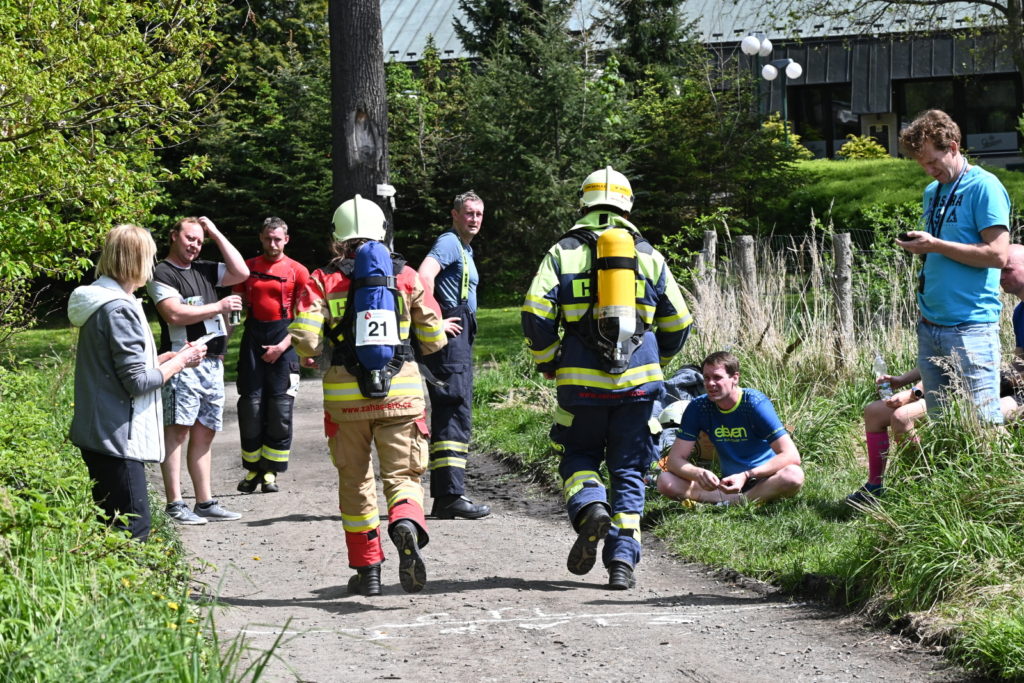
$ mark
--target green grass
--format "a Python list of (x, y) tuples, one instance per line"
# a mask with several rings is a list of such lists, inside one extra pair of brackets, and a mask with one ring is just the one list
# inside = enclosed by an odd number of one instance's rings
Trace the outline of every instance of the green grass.
[[(709, 287), (692, 282), (688, 296), (698, 328), (668, 371), (685, 363), (697, 363), (708, 353), (728, 346), (741, 358), (742, 385), (761, 389), (770, 395), (800, 450), (806, 474), (806, 486), (796, 498), (758, 507), (687, 509), (652, 492), (645, 515), (645, 532), (659, 535), (681, 557), (772, 582), (798, 594), (810, 594), (893, 621), (909, 620), (921, 624), (922, 635), (946, 644), (950, 656), (983, 675), (1007, 680), (1024, 677), (1024, 528), (1024, 427), (1011, 429), (1008, 437), (979, 429), (964, 417), (921, 428), (922, 448), (893, 455), (886, 482), (889, 493), (881, 510), (866, 514), (851, 509), (842, 500), (865, 480), (865, 450), (861, 410), (875, 396), (870, 367), (874, 349), (881, 349), (893, 372), (901, 372), (915, 363), (914, 310), (906, 273), (888, 273), (892, 291), (880, 287), (870, 305), (856, 312), (857, 342), (844, 363), (836, 357), (831, 298), (813, 295), (829, 277), (823, 272), (787, 276), (780, 261), (761, 262), (758, 320), (745, 320), (728, 271)], [(537, 375), (520, 340), (518, 309), (481, 310), (478, 344), (501, 363), (486, 366), (476, 375), (474, 447), (508, 454), (525, 469), (557, 486), (557, 462), (547, 438), (555, 403), (554, 384)], [(1004, 341), (1012, 348), (1008, 320), (1004, 320)]]
[(475, 360), (478, 364), (504, 360), (514, 356), (521, 351), (526, 351), (520, 325), (519, 307), (479, 309), (477, 316), (479, 331), (474, 344), (474, 352)]
[(189, 599), (190, 570), (176, 532), (165, 517), (157, 514), (149, 543), (132, 542), (123, 532), (111, 531), (97, 521), (86, 469), (76, 448), (65, 439), (73, 407), (73, 331), (54, 329), (16, 335), (0, 366), (0, 500), (0, 667), (0, 679), (18, 681), (168, 680), (173, 681), (220, 681), (258, 678), (269, 654), (261, 657), (246, 670), (240, 666), (241, 643), (219, 644), (207, 609)]

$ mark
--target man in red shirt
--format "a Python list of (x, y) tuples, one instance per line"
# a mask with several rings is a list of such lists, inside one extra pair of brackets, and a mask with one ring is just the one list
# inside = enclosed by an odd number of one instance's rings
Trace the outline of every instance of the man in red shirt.
[(250, 274), (246, 281), (236, 286), (235, 292), (241, 295), (247, 312), (237, 368), (238, 410), (243, 467), (248, 471), (236, 488), (243, 493), (253, 493), (258, 485), (263, 493), (278, 492), (277, 474), (286, 471), (292, 437), (292, 414), (299, 381), (299, 360), (291, 345), (288, 326), (292, 319), (293, 303), (298, 292), (304, 288), (309, 277), (308, 269), (284, 254), (284, 247), (289, 242), (288, 227), (281, 218), (268, 217), (264, 222), (260, 235), (263, 254), (246, 261)]

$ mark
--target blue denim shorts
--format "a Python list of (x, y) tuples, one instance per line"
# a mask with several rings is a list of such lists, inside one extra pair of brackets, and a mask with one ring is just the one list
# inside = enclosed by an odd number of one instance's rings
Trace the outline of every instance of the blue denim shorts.
[(952, 326), (942, 326), (921, 320), (918, 324), (918, 367), (921, 372), (928, 412), (933, 417), (940, 413), (950, 385), (962, 382), (963, 388), (976, 407), (980, 420), (992, 424), (1003, 424), (1003, 418), (1000, 409), (999, 398), (1001, 353), (998, 323), (964, 323)]
[(197, 421), (213, 431), (221, 431), (225, 398), (223, 376), (223, 363), (220, 359), (204, 358), (196, 368), (186, 368), (169, 379), (162, 389), (164, 426), (175, 425), (193, 426)]

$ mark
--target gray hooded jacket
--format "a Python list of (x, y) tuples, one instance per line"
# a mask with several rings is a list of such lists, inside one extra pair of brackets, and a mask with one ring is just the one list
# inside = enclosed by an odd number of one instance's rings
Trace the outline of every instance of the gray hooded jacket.
[(68, 317), (72, 324), (80, 328), (75, 371), (75, 403), (70, 438), (77, 447), (117, 457), (141, 461), (162, 462), (164, 458), (161, 387), (164, 378), (157, 366), (156, 346), (140, 300), (126, 293), (116, 281), (108, 277), (101, 277), (94, 284), (75, 288), (68, 303)]

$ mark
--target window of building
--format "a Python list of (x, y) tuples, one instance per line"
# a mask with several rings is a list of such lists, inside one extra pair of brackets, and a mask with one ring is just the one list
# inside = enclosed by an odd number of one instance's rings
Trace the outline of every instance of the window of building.
[(801, 142), (819, 158), (834, 157), (845, 142), (848, 134), (860, 135), (859, 117), (851, 110), (851, 89), (849, 84), (826, 85), (793, 87), (789, 89), (790, 114), (795, 130), (801, 137)]
[(960, 126), (969, 154), (976, 155), (1016, 153), (1020, 146), (1017, 128), (1018, 105), (1021, 95), (1017, 79), (1011, 76), (977, 76), (969, 78), (914, 80), (894, 83), (895, 103), (901, 128), (906, 125), (921, 111), (932, 108), (944, 109)]

